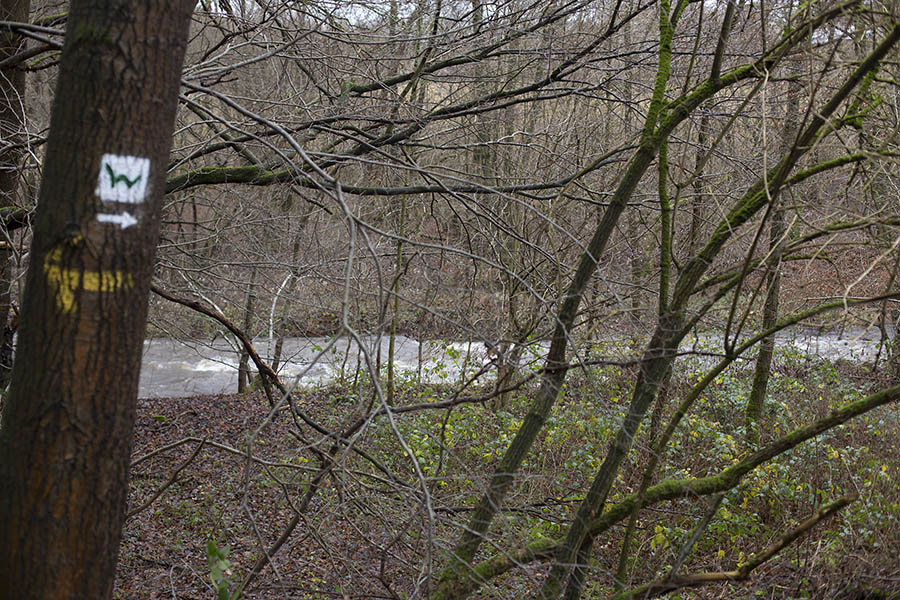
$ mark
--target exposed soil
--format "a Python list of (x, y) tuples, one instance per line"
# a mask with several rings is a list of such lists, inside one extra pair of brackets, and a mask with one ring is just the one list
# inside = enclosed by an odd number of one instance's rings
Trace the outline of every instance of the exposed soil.
[[(268, 422), (269, 409), (263, 396), (254, 394), (152, 399), (139, 399), (129, 511), (144, 505), (184, 462), (191, 460), (177, 475), (175, 481), (152, 505), (128, 519), (123, 533), (115, 598), (215, 598), (205, 549), (209, 540), (229, 549), (230, 568), (226, 573), (234, 587), (251, 568), (260, 551), (259, 538), (269, 548), (295, 513), (285, 498), (298, 503), (318, 462), (291, 431), (297, 431), (283, 414)], [(276, 571), (269, 566), (246, 592), (244, 598), (342, 598), (342, 586), (354, 597), (397, 597), (379, 581), (397, 580), (390, 564), (382, 565), (375, 549), (392, 541), (374, 539), (359, 530), (358, 514), (352, 503), (340, 500), (339, 478), (332, 478), (312, 501), (303, 521), (278, 553), (274, 562)], [(316, 414), (322, 413), (326, 394), (307, 394), (302, 401), (303, 410)], [(246, 462), (246, 441), (265, 422), (253, 448), (254, 456), (275, 466)], [(340, 401), (329, 395), (330, 413), (341, 412)], [(200, 453), (190, 459), (204, 439)], [(145, 458), (162, 447), (166, 450)]]

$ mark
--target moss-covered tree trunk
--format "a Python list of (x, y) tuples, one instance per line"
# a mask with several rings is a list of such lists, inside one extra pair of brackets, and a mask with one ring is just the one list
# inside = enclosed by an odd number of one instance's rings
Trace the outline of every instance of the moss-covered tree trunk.
[(0, 433), (0, 600), (109, 598), (112, 592), (119, 541), (126, 507), (128, 475), (145, 318), (181, 72), (193, 0), (148, 0), (144, 2), (77, 0), (71, 2), (52, 115), (23, 305), (17, 357)]

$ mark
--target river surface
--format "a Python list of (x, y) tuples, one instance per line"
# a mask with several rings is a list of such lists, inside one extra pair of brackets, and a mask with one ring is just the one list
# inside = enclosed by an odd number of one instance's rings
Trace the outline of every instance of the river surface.
[[(187, 343), (170, 339), (158, 338), (145, 340), (139, 393), (139, 397), (173, 397), (234, 392), (237, 388), (238, 355), (235, 347), (222, 339), (209, 343), (198, 341)], [(373, 365), (377, 359), (378, 340), (373, 337), (362, 337), (364, 351), (348, 338), (289, 338), (285, 340), (279, 374), (287, 384), (295, 382), (301, 387), (353, 378), (359, 364), (365, 366), (367, 353)], [(486, 346), (481, 342), (426, 341), (421, 344), (414, 339), (398, 335), (395, 352), (395, 363), (399, 372), (431, 382), (459, 382), (464, 371), (469, 375), (486, 365)], [(810, 330), (801, 330), (777, 336), (776, 343), (781, 348), (794, 348), (802, 353), (830, 360), (840, 359), (866, 361), (874, 359), (878, 351), (879, 332), (874, 329), (821, 333)], [(687, 339), (680, 350), (686, 353), (697, 351), (712, 361), (716, 352), (721, 352), (722, 337), (712, 336)], [(538, 364), (547, 344), (537, 343), (527, 351), (523, 361)], [(261, 356), (268, 361), (275, 347), (268, 339), (256, 339), (253, 344)], [(603, 340), (612, 351), (604, 353), (604, 358), (622, 359), (633, 358), (614, 348), (621, 339), (610, 338)], [(388, 338), (380, 339), (382, 363), (387, 361)], [(251, 362), (251, 375), (256, 372)]]
[[(186, 343), (166, 338), (145, 340), (139, 391), (139, 397), (174, 397), (201, 394), (231, 393), (237, 390), (239, 356), (234, 346), (221, 339), (211, 343), (196, 341)], [(334, 341), (330, 338), (285, 338), (279, 375), (287, 383), (308, 386), (336, 381), (343, 377), (352, 379), (359, 365), (365, 368), (367, 354), (373, 367), (377, 360), (377, 340), (373, 337), (362, 337), (364, 353), (357, 343), (346, 337)], [(423, 342), (420, 355), (419, 341), (398, 335), (395, 344), (395, 363), (397, 372), (412, 376), (420, 375), (426, 381), (458, 381), (465, 366), (467, 372), (480, 369), (485, 362), (486, 348), (482, 342), (453, 342), (431, 341)], [(264, 360), (270, 363), (275, 344), (266, 339), (256, 339), (253, 345)], [(388, 354), (388, 338), (381, 340), (381, 361), (386, 363)], [(251, 375), (255, 375), (256, 371), (251, 360)]]

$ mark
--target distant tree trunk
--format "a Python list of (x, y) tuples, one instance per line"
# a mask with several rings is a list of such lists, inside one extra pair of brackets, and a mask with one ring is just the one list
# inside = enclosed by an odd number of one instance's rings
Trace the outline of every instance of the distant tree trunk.
[(389, 339), (387, 380), (386, 401), (388, 405), (393, 405), (395, 392), (395, 359), (396, 337), (400, 304), (399, 303), (399, 292), (400, 280), (404, 270), (404, 240), (407, 215), (407, 200), (404, 196), (400, 198), (400, 211), (398, 229), (398, 237), (396, 242), (395, 273), (392, 285), (393, 303), (389, 332)]
[(704, 158), (708, 149), (708, 133), (710, 129), (709, 114), (712, 109), (707, 104), (701, 107), (701, 114), (697, 130), (697, 144), (695, 156), (695, 174), (692, 185), (693, 191), (690, 209), (690, 221), (688, 247), (688, 256), (693, 256), (698, 249), (698, 245), (703, 238), (703, 225), (706, 218), (706, 208), (709, 200), (704, 192), (703, 169)]
[[(766, 295), (763, 310), (761, 329), (765, 330), (773, 328), (777, 321), (779, 309), (781, 273), (781, 240), (785, 232), (785, 219), (783, 202), (775, 197), (771, 210), (769, 249), (772, 266), (765, 279)], [(745, 412), (748, 441), (756, 446), (759, 441), (759, 421), (763, 412), (773, 357), (775, 340), (774, 336), (770, 336), (761, 341), (754, 373), (752, 385)], [(782, 154), (787, 153), (794, 144), (798, 129), (797, 123), (799, 118), (797, 105), (799, 88), (795, 86), (788, 95), (784, 127), (782, 134)]]
[[(758, 422), (762, 415), (774, 351), (775, 336), (768, 336), (760, 344), (751, 390), (746, 407), (746, 423), (748, 431), (748, 440), (755, 445), (759, 442)], [(780, 205), (773, 209), (770, 227), (770, 247), (773, 252), (772, 259), (774, 263), (766, 278), (767, 291), (763, 309), (762, 330), (771, 329), (777, 322), (780, 294), (781, 264), (780, 258), (774, 250), (784, 232), (784, 212)]]
[(303, 234), (310, 215), (308, 210), (300, 219), (299, 229), (295, 235), (292, 245), (292, 249), (289, 280), (287, 284), (287, 288), (283, 295), (284, 299), (282, 309), (282, 315), (278, 320), (278, 337), (276, 343), (271, 366), (272, 370), (277, 372), (281, 360), (286, 330), (289, 324), (289, 319), (284, 315), (289, 315), (291, 310), (290, 306), (295, 292), (297, 283), (300, 277), (300, 271), (297, 266)]
[[(0, 150), (0, 208), (14, 206), (19, 186), (20, 166), (23, 145), (15, 146), (24, 138), (25, 120), (24, 112), (25, 73), (15, 61), (11, 61), (8, 66), (0, 67), (0, 141), (11, 146)], [(6, 230), (0, 234), (0, 392), (8, 385), (12, 364), (12, 337), (16, 328), (8, 325), (11, 305), (12, 267), (10, 263), (11, 251)], [(27, 21), (30, 13), (30, 2), (26, 0), (0, 0), (0, 21)], [(24, 38), (11, 30), (0, 30), (0, 62), (13, 58), (24, 46)]]
[(148, 0), (144, 2), (73, 0), (68, 15), (67, 34), (60, 64), (21, 318), (18, 352), (0, 433), (0, 600), (110, 598), (126, 504), (129, 463), (150, 279), (159, 230), (165, 175), (193, 0)]
[[(252, 338), (250, 331), (255, 306), (258, 269), (256, 265), (252, 265), (251, 276), (242, 326), (245, 333)], [(246, 349), (242, 349), (240, 353), (238, 375), (238, 393), (243, 393), (248, 390), (252, 378), (250, 374), (249, 361), (249, 354)]]

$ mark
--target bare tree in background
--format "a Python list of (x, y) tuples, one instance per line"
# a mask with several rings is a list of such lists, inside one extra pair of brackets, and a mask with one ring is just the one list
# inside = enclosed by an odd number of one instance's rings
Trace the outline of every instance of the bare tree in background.
[[(884, 388), (784, 435), (763, 429), (758, 448), (720, 454), (700, 477), (682, 479), (682, 457), (673, 442), (712, 385), (775, 332), (845, 308), (844, 319), (866, 316), (866, 303), (894, 298), (897, 286), (882, 284), (882, 257), (865, 253), (865, 232), (877, 227), (888, 241), (895, 238), (899, 212), (888, 200), (866, 203), (858, 184), (883, 173), (882, 190), (891, 184), (898, 125), (891, 96), (897, 24), (891, 8), (873, 3), (623, 1), (527, 2), (374, 0), (365, 2), (201, 2), (194, 15), (168, 169), (151, 320), (153, 334), (187, 338), (200, 352), (226, 338), (246, 383), (255, 367), (276, 411), (247, 426), (236, 445), (217, 440), (215, 449), (245, 462), (240, 489), (208, 492), (218, 520), (202, 535), (236, 537), (232, 581), (219, 583), (232, 598), (280, 592), (296, 584), (284, 570), (313, 563), (314, 552), (328, 554), (327, 593), (445, 598), (503, 594), (507, 581), (538, 598), (583, 597), (600, 588), (628, 597), (749, 576), (763, 558), (732, 571), (695, 573), (688, 557), (725, 495), (753, 472), (799, 444), (897, 398), (897, 388)], [(454, 351), (502, 341), (511, 354), (492, 382), (485, 367), (430, 383), (420, 363), (414, 386), (396, 370), (392, 347), (381, 357), (381, 340), (403, 335), (432, 339)], [(291, 393), (287, 373), (301, 373), (286, 349), (289, 336), (314, 336), (320, 349), (334, 356), (339, 387)], [(679, 523), (697, 521), (697, 538), (678, 552), (644, 553), (653, 536), (643, 525), (666, 502), (679, 502)], [(13, 30), (32, 39), (31, 56), (53, 73), (53, 43), (68, 24), (35, 7), (31, 24)], [(135, 461), (136, 477), (154, 478), (149, 463), (168, 476), (173, 455), (196, 443), (201, 457), (211, 446), (189, 436), (166, 442)], [(814, 273), (785, 279), (779, 310), (761, 318), (774, 268)], [(818, 291), (834, 247), (866, 258)], [(569, 385), (582, 386), (592, 415), (560, 434), (557, 422), (575, 412)], [(139, 507), (167, 503), (174, 475), (153, 492), (136, 485), (133, 498)], [(572, 474), (552, 451), (553, 437), (566, 437), (582, 459)], [(32, 113), (30, 169), (42, 158), (40, 101)], [(256, 442), (258, 434), (285, 426), (286, 449)], [(56, 247), (38, 232), (31, 260), (43, 261)], [(693, 351), (703, 358), (691, 375), (671, 375)], [(787, 235), (770, 226), (781, 208), (795, 219)], [(54, 274), (69, 266), (56, 260), (85, 251), (70, 243), (47, 268)], [(55, 210), (53, 235), (66, 240), (67, 213)], [(270, 354), (257, 348), (260, 335), (281, 341)], [(825, 518), (847, 504), (830, 501), (813, 520)], [(253, 504), (256, 493), (271, 487), (270, 505)], [(627, 521), (629, 533), (621, 538), (612, 526)], [(596, 566), (619, 563), (614, 575)], [(33, 78), (48, 76), (32, 61)], [(186, 551), (177, 558), (197, 571)]]
[[(10, 320), (13, 269), (11, 262), (13, 239), (9, 233), (24, 221), (15, 208), (19, 207), (18, 194), (22, 172), (22, 159), (27, 143), (25, 132), (25, 72), (21, 67), (21, 55), (25, 45), (25, 38), (12, 29), (1, 29), (0, 34), (0, 89), (0, 210), (4, 211), (0, 228), (0, 390), (7, 386), (12, 365), (12, 338), (15, 328), (15, 316)], [(25, 22), (30, 13), (30, 2), (23, 0), (3, 0), (0, 4), (0, 21)]]

